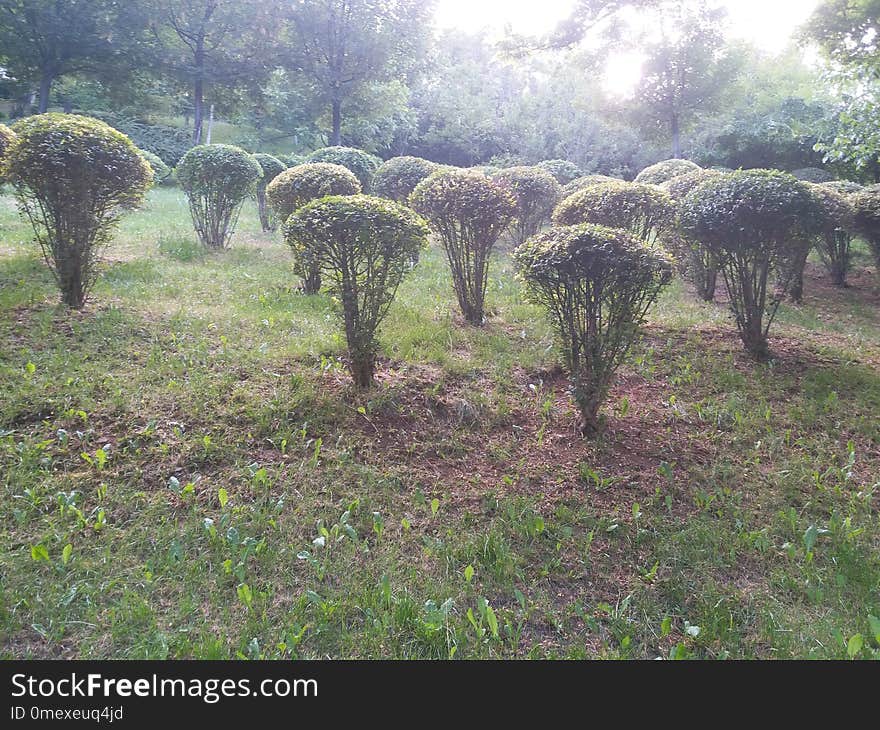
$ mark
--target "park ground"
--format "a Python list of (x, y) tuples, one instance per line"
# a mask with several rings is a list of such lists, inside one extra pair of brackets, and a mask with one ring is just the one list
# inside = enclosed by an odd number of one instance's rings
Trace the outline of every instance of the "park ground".
[(744, 355), (724, 305), (698, 303), (677, 280), (662, 295), (606, 404), (607, 430), (597, 441), (582, 441), (548, 326), (539, 310), (525, 301), (506, 246), (495, 257), (489, 285), (490, 322), (482, 329), (467, 328), (457, 316), (443, 255), (434, 244), (405, 282), (384, 326), (378, 388), (354, 393), (340, 360), (345, 351), (328, 296), (303, 297), (280, 235), (260, 233), (253, 204), (246, 207), (231, 251), (207, 254), (195, 242), (184, 197), (172, 187), (153, 190), (146, 208), (124, 219), (90, 304), (80, 313), (59, 309), (53, 282), (10, 195), (0, 198), (0, 656), (18, 658), (852, 658), (876, 656), (880, 627), (880, 279), (860, 247), (850, 289), (833, 289), (816, 261), (808, 266), (805, 304), (783, 307), (772, 335), (773, 360), (759, 365)]

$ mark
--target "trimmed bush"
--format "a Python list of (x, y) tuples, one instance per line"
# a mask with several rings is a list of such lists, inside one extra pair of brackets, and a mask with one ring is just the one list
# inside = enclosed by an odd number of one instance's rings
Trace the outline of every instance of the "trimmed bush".
[(148, 163), (152, 169), (155, 183), (160, 184), (164, 184), (168, 182), (172, 175), (172, 169), (166, 165), (162, 159), (156, 155), (148, 151), (140, 150), (141, 155)]
[(562, 189), (561, 199), (564, 199), (580, 191), (598, 184), (612, 182), (620, 182), (619, 178), (596, 174), (579, 177), (565, 185)]
[(570, 161), (569, 160), (548, 160), (538, 163), (537, 167), (541, 168), (552, 175), (560, 185), (566, 185), (584, 174), (579, 167)]
[[(825, 185), (810, 184), (810, 189), (822, 212), (822, 227), (815, 241), (815, 246), (835, 286), (846, 287), (847, 277), (851, 264), (851, 250), (855, 227), (855, 208), (847, 196), (836, 191)], [(804, 275), (801, 271), (801, 282)]]
[(288, 169), (276, 177), (267, 187), (267, 201), (279, 218), (284, 221), (299, 208), (315, 199), (327, 196), (354, 195), (361, 193), (361, 186), (354, 174), (340, 165), (325, 163), (306, 163)]
[(717, 179), (720, 175), (725, 174), (716, 170), (706, 169), (698, 169), (675, 177), (660, 185), (661, 188), (667, 192), (674, 202), (678, 202), (682, 200), (694, 189), (705, 182)]
[(101, 248), (110, 241), (112, 232), (123, 212), (139, 205), (152, 182), (152, 170), (140, 152), (126, 136), (102, 122), (86, 117), (53, 113), (30, 117), (14, 125), (15, 136), (7, 150), (3, 170), (16, 195), (21, 210), (31, 223), (44, 257), (60, 288), (64, 304), (75, 309), (81, 309), (96, 278)]
[(262, 229), (265, 233), (276, 229), (276, 223), (267, 202), (266, 193), (267, 186), (277, 177), (288, 169), (285, 163), (274, 156), (262, 153), (257, 153), (252, 156), (261, 167), (262, 175), (256, 186), (256, 196), (258, 207), (258, 211)]
[(529, 240), (516, 250), (514, 256), (531, 298), (547, 310), (561, 342), (564, 361), (571, 380), (573, 397), (580, 410), (584, 435), (592, 435), (600, 429), (599, 410), (606, 397), (616, 371), (636, 339), (646, 313), (672, 275), (672, 261), (665, 253), (648, 247), (626, 231), (588, 224), (575, 226), (556, 227)]
[(661, 185), (669, 181), (678, 176), (701, 170), (700, 166), (690, 161), (682, 159), (669, 159), (671, 160), (662, 161), (648, 167), (641, 171), (635, 178), (635, 183)]
[(558, 225), (575, 225), (586, 223), (627, 230), (646, 244), (653, 245), (660, 236), (671, 230), (674, 220), (674, 208), (670, 196), (664, 191), (654, 186), (616, 181), (609, 183), (603, 183), (588, 187), (562, 201), (553, 213), (553, 222)]
[[(674, 235), (669, 236), (670, 248), (676, 256), (679, 272), (684, 278), (692, 283), (698, 297), (704, 301), (710, 302), (714, 300), (717, 282), (717, 261), (711, 248), (680, 234), (677, 230)], [(715, 179), (723, 173), (713, 170), (698, 170), (673, 178), (660, 186), (668, 192), (676, 207), (695, 188), (707, 181)]]
[(835, 181), (834, 175), (824, 169), (818, 168), (803, 168), (792, 171), (791, 175), (800, 181), (812, 183), (825, 183)]
[[(340, 165), (325, 163), (307, 163), (290, 168), (279, 175), (268, 185), (266, 193), (269, 204), (280, 220), (285, 221), (298, 209), (314, 200), (328, 196), (338, 196), (355, 195), (361, 193), (361, 185), (353, 173)], [(320, 270), (315, 266), (309, 266), (304, 261), (297, 259), (294, 265), (295, 273), (301, 277), (303, 282), (303, 291), (307, 294), (315, 294), (321, 289), (321, 279)]]
[(447, 255), (452, 275), (453, 284), (462, 313), (469, 323), (479, 327), (483, 322), (489, 260), (493, 247), (512, 219), (516, 210), (516, 204), (510, 193), (498, 183), (482, 174), (463, 170), (443, 170), (433, 174), (418, 185), (410, 198), (410, 205), (427, 219), (441, 240)]
[(868, 187), (854, 196), (853, 201), (855, 209), (855, 221), (857, 230), (865, 239), (868, 243), (874, 256), (877, 269), (880, 273), (880, 185)]
[(492, 179), (503, 186), (512, 196), (516, 205), (513, 222), (508, 230), (512, 243), (518, 246), (537, 233), (550, 218), (561, 197), (561, 187), (554, 177), (542, 168), (534, 167), (512, 167), (497, 172)]
[(368, 388), (373, 384), (376, 356), (378, 349), (376, 333), (393, 300), (399, 285), (419, 252), (427, 243), (428, 229), (426, 224), (410, 210), (392, 201), (364, 195), (326, 197), (309, 203), (290, 217), (284, 227), (285, 237), (298, 259), (311, 261), (330, 283), (328, 287), (340, 304), (349, 354), (349, 366), (356, 388)]
[(370, 192), (372, 179), (382, 162), (379, 158), (359, 149), (339, 146), (318, 149), (307, 156), (306, 162), (318, 162), (334, 164), (344, 167), (353, 173), (360, 183), (363, 192)]
[(3, 165), (7, 152), (7, 151), (12, 144), (16, 137), (15, 133), (8, 127), (0, 123), (0, 184), (1, 186), (4, 180), (3, 173)]
[(188, 197), (194, 226), (200, 240), (206, 246), (213, 249), (226, 249), (234, 232), (243, 201), (254, 193), (262, 174), (261, 168), (251, 155), (239, 147), (218, 144), (193, 147), (181, 160), (176, 171), (179, 184)]
[(373, 177), (371, 191), (374, 195), (392, 200), (405, 205), (412, 192), (419, 183), (437, 170), (437, 164), (421, 158), (409, 156), (390, 158), (380, 166)]
[(679, 223), (685, 234), (711, 248), (716, 256), (728, 290), (731, 306), (741, 339), (747, 351), (760, 360), (768, 356), (768, 335), (782, 296), (782, 291), (770, 291), (771, 273), (778, 274), (783, 289), (787, 288), (785, 278), (792, 275), (786, 271), (786, 261), (796, 256), (819, 231), (821, 226), (821, 210), (807, 185), (784, 173), (766, 170), (750, 170), (727, 174), (698, 186), (680, 203)]
[(865, 189), (864, 186), (854, 182), (846, 180), (834, 180), (829, 182), (819, 183), (819, 184), (836, 192), (846, 195), (853, 195)]

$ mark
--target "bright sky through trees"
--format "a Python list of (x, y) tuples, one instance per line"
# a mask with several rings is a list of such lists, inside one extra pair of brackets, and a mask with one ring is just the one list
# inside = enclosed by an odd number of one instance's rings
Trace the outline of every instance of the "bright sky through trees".
[[(509, 26), (515, 33), (541, 35), (554, 29), (558, 22), (569, 14), (576, 0), (438, 0), (436, 18), (439, 28), (458, 28), (471, 32), (483, 29), (499, 32)], [(720, 0), (728, 12), (728, 31), (731, 37), (742, 38), (769, 52), (779, 53), (789, 45), (796, 30), (807, 20), (818, 3), (818, 0)], [(620, 52), (609, 58), (605, 73), (606, 87), (612, 92), (626, 96), (635, 87), (641, 76), (642, 55), (636, 52)]]
[[(553, 29), (558, 21), (565, 17), (575, 4), (575, 0), (438, 0), (436, 17), (440, 28), (455, 27), (470, 31), (478, 30), (485, 27), (500, 29), (509, 24), (516, 33), (541, 34)], [(796, 28), (809, 18), (819, 0), (721, 0), (728, 11), (731, 35), (747, 39), (766, 50), (779, 51), (786, 46)]]

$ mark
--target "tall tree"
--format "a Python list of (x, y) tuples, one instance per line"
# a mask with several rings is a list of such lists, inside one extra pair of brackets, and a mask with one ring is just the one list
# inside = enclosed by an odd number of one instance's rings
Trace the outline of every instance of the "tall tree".
[(807, 39), (818, 43), (830, 58), (844, 66), (870, 68), (880, 72), (880, 0), (823, 0), (816, 9), (803, 30)]
[(835, 137), (831, 141), (819, 143), (818, 148), (826, 154), (826, 160), (852, 166), (873, 181), (880, 181), (880, 133), (877, 126), (877, 119), (880, 112), (880, 0), (823, 0), (804, 28), (804, 39), (817, 43), (832, 63), (829, 73), (829, 83), (840, 90), (843, 103)]
[(54, 82), (63, 76), (76, 73), (98, 73), (108, 68), (125, 64), (130, 42), (137, 38), (144, 25), (137, 3), (119, 0), (0, 0), (0, 47), (9, 62), (9, 74), (37, 85), (39, 112), (48, 110), (50, 96)]
[(331, 116), (330, 145), (340, 145), (344, 103), (367, 82), (382, 82), (404, 77), (421, 59), (430, 28), (433, 0), (296, 0), (288, 4), (292, 35), (288, 66), (311, 77), (330, 108)]
[(547, 40), (547, 46), (552, 47), (565, 47), (577, 44), (596, 31), (600, 30), (614, 34), (614, 22), (622, 11), (629, 9), (642, 9), (651, 7), (657, 4), (661, 0), (577, 0), (571, 12), (567, 18), (560, 22)]
[(243, 82), (265, 77), (273, 61), (274, 46), (278, 25), (278, 3), (270, 0), (154, 0), (156, 6), (154, 32), (157, 42), (156, 62), (167, 72), (189, 86), (193, 107), (193, 144), (200, 144), (203, 140), (206, 89), (212, 84), (221, 84), (225, 87), (232, 87)]
[(662, 4), (657, 14), (656, 39), (648, 39), (642, 47), (647, 57), (643, 67), (643, 75), (636, 92), (639, 113), (647, 113), (649, 123), (660, 124), (671, 140), (672, 158), (679, 158), (682, 154), (682, 132), (691, 120), (691, 115), (698, 111), (702, 113), (709, 111), (735, 73), (735, 65), (725, 53), (722, 25), (725, 11), (707, 6), (704, 2), (694, 3), (676, 0)]

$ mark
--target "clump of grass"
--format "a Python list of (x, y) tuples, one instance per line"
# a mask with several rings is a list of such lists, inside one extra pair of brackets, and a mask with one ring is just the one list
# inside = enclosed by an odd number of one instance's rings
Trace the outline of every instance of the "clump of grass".
[(162, 254), (182, 262), (190, 262), (198, 260), (205, 256), (205, 248), (198, 243), (194, 238), (178, 233), (162, 233), (158, 240), (158, 249)]

